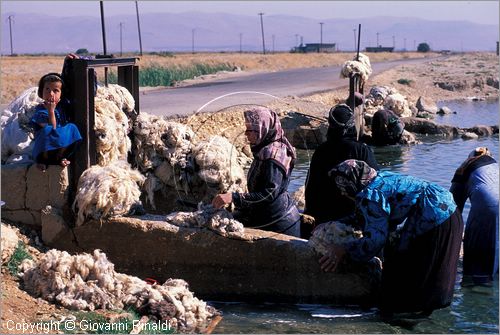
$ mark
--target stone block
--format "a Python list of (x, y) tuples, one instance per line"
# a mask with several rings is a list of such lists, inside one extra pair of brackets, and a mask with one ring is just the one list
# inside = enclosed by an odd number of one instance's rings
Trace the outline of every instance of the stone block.
[(40, 226), (41, 222), (40, 215), (41, 214), (34, 211), (24, 210), (12, 210), (2, 209), (1, 214), (2, 218), (12, 222), (19, 223), (26, 225), (33, 226)]
[(27, 188), (26, 179), (27, 170), (29, 166), (28, 164), (8, 164), (6, 165), (2, 165), (1, 170), (1, 200), (5, 202), (4, 209), (15, 210), (25, 209), (26, 192)]
[(61, 210), (54, 207), (48, 206), (43, 210), (41, 212), (42, 240), (46, 244), (50, 246), (58, 239), (69, 232), (69, 228), (64, 221)]
[(63, 168), (59, 166), (48, 166), (47, 171), (41, 171), (33, 164), (28, 170), (26, 179), (27, 181), (26, 207), (32, 210), (36, 210), (38, 211), (44, 209), (47, 205), (51, 205), (55, 207), (63, 207), (67, 201), (68, 195), (68, 177), (67, 168)]

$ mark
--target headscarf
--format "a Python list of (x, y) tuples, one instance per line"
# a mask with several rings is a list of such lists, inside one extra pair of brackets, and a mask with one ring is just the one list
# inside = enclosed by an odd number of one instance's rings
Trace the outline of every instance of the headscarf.
[(348, 194), (350, 196), (354, 196), (370, 183), (377, 175), (377, 171), (369, 166), (368, 164), (363, 161), (352, 159), (348, 159), (334, 167), (329, 173), (329, 175), (341, 192)]
[(452, 180), (452, 182), (463, 182), (467, 181), (469, 177), (471, 172), (480, 167), (486, 165), (491, 164), (496, 162), (492, 157), (491, 153), (487, 147), (477, 147), (469, 153), (468, 157), (460, 166), (456, 171)]
[(329, 126), (327, 136), (327, 140), (336, 140), (342, 138), (356, 138), (356, 132), (354, 114), (352, 110), (348, 105), (344, 104), (339, 104), (331, 108), (328, 119)]
[(256, 143), (250, 146), (254, 156), (262, 160), (272, 159), (281, 167), (284, 169), (286, 175), (288, 175), (294, 164), (296, 157), (296, 153), (294, 148), (287, 139), (284, 134), (279, 118), (275, 112), (265, 107), (255, 107), (255, 108), (245, 111), (244, 115), (247, 129), (254, 131), (258, 134)]

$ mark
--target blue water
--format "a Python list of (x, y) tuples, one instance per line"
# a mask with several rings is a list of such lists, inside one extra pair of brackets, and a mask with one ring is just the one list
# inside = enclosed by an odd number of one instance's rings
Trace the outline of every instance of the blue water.
[[(410, 329), (381, 322), (374, 311), (364, 311), (354, 307), (350, 308), (326, 305), (274, 304), (266, 304), (252, 305), (244, 303), (232, 303), (210, 302), (223, 312), (223, 319), (216, 328), (217, 333), (381, 333), (499, 333), (499, 296), (498, 277), (492, 288), (463, 288), (459, 285), (461, 278), (461, 266), (460, 264), (453, 302), (450, 307), (436, 311), (428, 318)], [(488, 147), (496, 159), (500, 158), (498, 135), (491, 137), (485, 137), (474, 140), (443, 140), (442, 137), (423, 136), (419, 138), (423, 143), (418, 145), (404, 146), (391, 146), (374, 148), (375, 155), (382, 169), (416, 176), (436, 183), (449, 189), (455, 169), (466, 159), (469, 152), (479, 145)], [(435, 118), (435, 122), (462, 127), (469, 127), (480, 124), (485, 125), (498, 125), (499, 104), (497, 100), (493, 102), (448, 102), (439, 104), (447, 106), (458, 113)], [(310, 157), (314, 151), (302, 150), (298, 152), (299, 160), (295, 167), (289, 189), (292, 192), (304, 185), (308, 170)], [(467, 203), (464, 209), (464, 218), (466, 218), (470, 207)]]

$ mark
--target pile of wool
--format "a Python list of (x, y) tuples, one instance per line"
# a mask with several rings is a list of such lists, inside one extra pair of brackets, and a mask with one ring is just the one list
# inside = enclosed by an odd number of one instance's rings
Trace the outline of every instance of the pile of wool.
[(208, 140), (200, 142), (194, 146), (190, 155), (193, 159), (194, 163), (195, 177), (189, 178), (191, 189), (202, 193), (197, 196), (197, 201), (203, 201), (208, 202), (212, 200), (214, 196), (220, 193), (235, 192), (245, 192), (246, 188), (246, 180), (244, 171), (238, 160), (238, 151), (225, 137), (217, 136), (211, 136)]
[(110, 101), (111, 101), (122, 111), (126, 113), (128, 117), (135, 115), (134, 108), (135, 110), (135, 101), (133, 97), (130, 92), (126, 88), (116, 84), (108, 84), (108, 86), (99, 86), (96, 92), (96, 97)]
[(144, 315), (149, 315), (159, 320), (169, 320), (171, 325), (179, 330), (191, 330), (203, 327), (209, 319), (218, 314), (216, 310), (194, 296), (183, 279), (169, 279), (162, 285), (157, 284), (151, 285), (136, 277), (115, 272), (113, 263), (108, 260), (105, 253), (96, 250), (91, 254), (84, 253), (72, 256), (66, 252), (51, 249), (36, 262), (30, 261), (24, 261), (20, 266), (20, 276), (23, 280), (25, 289), (32, 295), (60, 304), (67, 308), (75, 310), (116, 309), (134, 308)]
[(308, 242), (308, 244), (317, 252), (324, 255), (328, 252), (329, 248), (333, 244), (339, 244), (341, 245), (358, 239), (363, 237), (362, 231), (356, 230), (351, 226), (335, 221), (329, 221), (331, 222), (326, 222), (319, 225), (315, 228)]
[(340, 78), (349, 78), (351, 75), (356, 74), (360, 75), (362, 82), (366, 82), (371, 74), (372, 70), (369, 58), (368, 56), (362, 53), (359, 53), (359, 57), (357, 61), (355, 56), (354, 60), (344, 62), (340, 74)]
[(1, 249), (2, 265), (8, 262), (13, 254), (18, 244), (19, 239), (14, 229), (8, 225), (2, 222), (1, 225), (0, 235), (1, 243)]
[(136, 170), (133, 170), (127, 162), (121, 161), (115, 161), (104, 167), (97, 165), (92, 166), (83, 172), (78, 182), (77, 193), (73, 205), (73, 209), (77, 208), (78, 212), (77, 225), (82, 225), (87, 217), (98, 220), (113, 216), (127, 214), (133, 205), (139, 205), (141, 192), (140, 187), (144, 183), (145, 177)]
[(408, 117), (412, 116), (412, 112), (406, 99), (406, 97), (399, 93), (394, 93), (387, 96), (384, 102), (384, 108), (391, 110), (397, 115), (401, 117)]
[(116, 160), (126, 160), (128, 152), (131, 150), (131, 142), (128, 136), (129, 131), (129, 127), (127, 115), (119, 108), (115, 102), (98, 97), (95, 97), (95, 120), (94, 129), (96, 137), (96, 148), (98, 155), (98, 164), (104, 166)]
[(194, 212), (175, 212), (171, 213), (165, 217), (165, 221), (176, 226), (187, 227), (193, 227), (206, 228), (215, 231), (224, 236), (228, 236), (228, 233), (243, 234), (244, 230), (244, 227), (242, 223), (234, 219), (231, 213), (224, 209), (216, 209), (211, 205), (202, 205), (201, 202), (198, 206), (198, 210)]
[(392, 87), (386, 86), (373, 86), (370, 91), (366, 99), (365, 105), (367, 114), (372, 115), (379, 110), (383, 109), (387, 109), (391, 110), (400, 117), (404, 117), (411, 116), (412, 114), (409, 104), (405, 96), (399, 93), (397, 89)]
[(194, 137), (194, 133), (191, 128), (180, 123), (165, 120), (163, 117), (152, 115), (145, 113), (140, 113), (134, 123), (134, 161), (141, 172), (145, 173), (155, 169), (159, 166), (166, 160), (172, 165), (178, 165), (181, 167), (185, 167), (187, 163), (187, 154), (191, 149), (191, 142)]
[(29, 124), (31, 118), (35, 111), (35, 107), (43, 101), (37, 94), (38, 87), (33, 87), (26, 90), (13, 100), (2, 113), (1, 120), (1, 138), (2, 142), (1, 147), (1, 157), (2, 163), (11, 163), (32, 162), (31, 154), (33, 146), (32, 141), (34, 137), (33, 132)]

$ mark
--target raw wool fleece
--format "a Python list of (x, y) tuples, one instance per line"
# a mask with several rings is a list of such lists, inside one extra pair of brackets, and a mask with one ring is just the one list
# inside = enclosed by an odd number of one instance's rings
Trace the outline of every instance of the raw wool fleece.
[(182, 194), (184, 199), (192, 203), (205, 202), (210, 202), (216, 194), (227, 192), (243, 192), (246, 188), (246, 181), (243, 169), (238, 162), (238, 154), (236, 148), (224, 137), (214, 136), (205, 141), (195, 142), (195, 134), (189, 126), (177, 122), (167, 121), (161, 117), (142, 113), (137, 117), (134, 127), (134, 148), (135, 162), (141, 172), (147, 175), (144, 187), (148, 201), (155, 210), (154, 192), (160, 191), (166, 196), (170, 193), (175, 200)]
[(308, 243), (314, 250), (322, 255), (327, 254), (331, 245), (334, 244), (342, 244), (362, 238), (362, 231), (354, 230), (352, 226), (346, 225), (340, 222), (334, 221), (326, 222), (319, 225), (315, 228), (308, 242)]
[(365, 105), (367, 114), (372, 115), (379, 110), (384, 109), (388, 109), (392, 111), (397, 115), (401, 117), (405, 117), (412, 116), (412, 112), (406, 97), (399, 93), (397, 89), (393, 87), (385, 86), (373, 86), (370, 91), (369, 95), (367, 96)]
[[(202, 141), (195, 145), (191, 153), (194, 161), (195, 171), (198, 171), (197, 175), (203, 182), (203, 184), (198, 184), (196, 189), (203, 191), (198, 197), (198, 201), (211, 202), (214, 196), (220, 193), (237, 192), (241, 193), (246, 191), (246, 180), (244, 171), (239, 162), (237, 149), (224, 137), (218, 136), (213, 136), (206, 141)], [(191, 182), (192, 187), (196, 182)]]
[(111, 216), (122, 215), (127, 214), (133, 205), (140, 204), (140, 199), (141, 192), (140, 187), (145, 182), (145, 177), (136, 170), (133, 170), (127, 162), (121, 161), (115, 161), (104, 167), (95, 165), (84, 171), (80, 178), (78, 183), (77, 192), (73, 205), (73, 210), (78, 209), (77, 226), (82, 225), (87, 218), (101, 220)]
[(31, 154), (33, 147), (33, 141), (34, 135), (29, 125), (30, 120), (35, 111), (35, 107), (43, 101), (37, 94), (38, 87), (32, 87), (23, 92), (9, 104), (7, 108), (2, 112), (1, 119), (1, 138), (2, 142), (1, 147), (1, 159), (3, 164), (27, 162), (32, 162)]
[(193, 212), (173, 212), (165, 217), (165, 221), (176, 226), (187, 227), (193, 227), (206, 228), (215, 231), (224, 236), (231, 235), (241, 235), (244, 231), (244, 227), (242, 223), (234, 219), (231, 213), (224, 209), (216, 209), (210, 204), (204, 206), (200, 204), (197, 211)]
[(96, 148), (98, 155), (98, 165), (105, 166), (116, 160), (126, 160), (128, 152), (131, 150), (131, 142), (128, 136), (129, 130), (129, 126), (128, 119), (125, 113), (119, 108), (115, 102), (99, 97), (95, 97), (95, 122), (94, 129), (96, 137)]
[(1, 241), (1, 245), (0, 243), (1, 249), (2, 265), (8, 263), (16, 248), (18, 244), (19, 239), (16, 233), (16, 230), (2, 222), (1, 225), (0, 235)]
[[(25, 288), (29, 293), (37, 297), (41, 297), (50, 302), (56, 302), (67, 308), (75, 310), (116, 309), (135, 308), (141, 314), (148, 314), (155, 310), (158, 314), (150, 315), (157, 319), (169, 320), (172, 326), (180, 330), (192, 330), (206, 325), (208, 320), (219, 313), (216, 310), (194, 296), (185, 281), (180, 279), (169, 279), (162, 285), (156, 284), (150, 285), (137, 277), (115, 272), (114, 265), (107, 259), (106, 254), (96, 249), (92, 254), (85, 253), (72, 256), (66, 252), (52, 249), (42, 256), (36, 264), (32, 261), (25, 261), (19, 266), (20, 270), (19, 276), (23, 279)], [(167, 306), (168, 314), (162, 313)]]
[(340, 78), (349, 78), (353, 74), (359, 74), (361, 78), (362, 82), (366, 82), (371, 74), (372, 70), (369, 58), (368, 56), (362, 53), (359, 53), (359, 60), (356, 60), (356, 57), (353, 58), (353, 60), (344, 62), (340, 74)]

